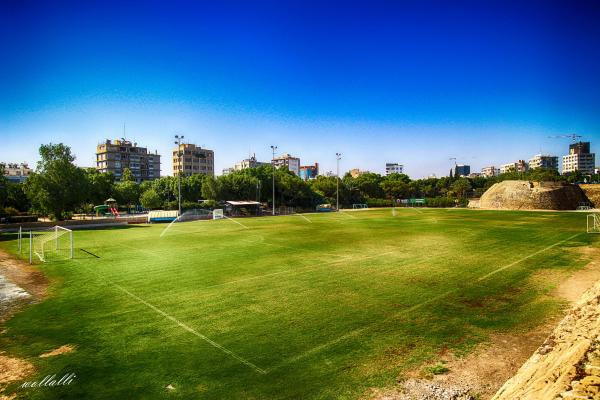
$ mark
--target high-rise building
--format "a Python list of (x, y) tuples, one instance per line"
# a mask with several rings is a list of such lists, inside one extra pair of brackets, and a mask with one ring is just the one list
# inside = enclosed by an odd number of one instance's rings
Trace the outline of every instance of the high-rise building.
[(320, 164), (316, 163), (314, 165), (302, 166), (300, 166), (299, 174), (300, 178), (306, 181), (307, 180), (314, 179), (318, 176), (319, 172), (319, 165)]
[(529, 169), (535, 169), (540, 168), (558, 170), (558, 157), (554, 156), (538, 154), (529, 160)]
[(493, 177), (499, 175), (500, 171), (499, 169), (494, 166), (489, 166), (482, 168), (481, 173), (483, 176), (488, 177)]
[(562, 162), (562, 174), (579, 171), (585, 174), (593, 174), (595, 167), (595, 154), (590, 152), (590, 142), (577, 142), (579, 143), (574, 143), (569, 146), (569, 154), (564, 156)]
[(143, 181), (156, 179), (160, 177), (160, 156), (155, 150), (155, 153), (148, 153), (147, 148), (139, 147), (135, 143), (122, 139), (113, 141), (107, 140), (97, 146), (96, 156), (97, 162), (96, 169), (101, 172), (110, 172), (114, 174), (116, 180), (120, 180), (124, 169), (130, 169), (135, 179), (138, 183)]
[(456, 164), (454, 170), (454, 176), (457, 177), (465, 177), (469, 175), (470, 173), (470, 166), (468, 165)]
[(284, 166), (286, 167), (295, 174), (299, 176), (300, 164), (300, 158), (294, 157), (286, 153), (282, 155), (277, 157), (272, 160), (273, 165), (278, 168)]
[(4, 169), (4, 176), (10, 181), (16, 183), (21, 183), (25, 181), (32, 171), (29, 167), (27, 163), (0, 163), (0, 164)]
[(502, 165), (500, 168), (500, 173), (517, 172), (525, 172), (528, 170), (528, 166), (526, 162), (523, 160), (519, 160), (516, 162), (510, 163)]
[(173, 157), (173, 175), (177, 177), (180, 172), (184, 176), (190, 176), (196, 174), (202, 174), (210, 176), (214, 176), (214, 150), (204, 149), (194, 144), (185, 143), (181, 143), (178, 148), (175, 148), (172, 153)]
[(402, 174), (403, 172), (403, 165), (396, 163), (386, 163), (386, 176), (391, 174), (393, 173), (397, 173)]

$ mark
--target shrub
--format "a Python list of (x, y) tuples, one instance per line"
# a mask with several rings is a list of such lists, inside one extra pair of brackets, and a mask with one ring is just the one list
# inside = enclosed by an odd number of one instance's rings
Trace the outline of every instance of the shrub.
[(20, 215), (20, 213), (16, 208), (12, 207), (5, 207), (4, 210), (4, 214), (8, 216), (16, 216)]

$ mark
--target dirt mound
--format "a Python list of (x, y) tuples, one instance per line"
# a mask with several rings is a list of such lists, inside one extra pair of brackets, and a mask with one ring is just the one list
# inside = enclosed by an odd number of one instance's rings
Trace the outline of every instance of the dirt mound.
[(535, 209), (556, 210), (575, 210), (580, 203), (588, 201), (584, 193), (578, 186), (561, 182), (542, 182), (520, 181), (505, 181), (495, 184), (482, 195), (480, 202), (480, 207), (490, 209), (531, 210)]
[(562, 321), (544, 343), (519, 370), (516, 375), (506, 382), (492, 400), (587, 399), (600, 399), (600, 282), (598, 282), (584, 294), (579, 302)]
[(595, 208), (600, 208), (600, 184), (581, 184), (579, 186), (589, 200), (592, 206), (597, 207)]

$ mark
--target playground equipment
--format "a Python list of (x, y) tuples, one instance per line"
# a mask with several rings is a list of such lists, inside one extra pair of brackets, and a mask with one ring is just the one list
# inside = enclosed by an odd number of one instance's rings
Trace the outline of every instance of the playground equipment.
[(96, 206), (95, 205), (94, 210), (97, 216), (112, 216), (116, 218), (120, 217), (116, 200), (112, 198), (105, 200), (105, 204)]

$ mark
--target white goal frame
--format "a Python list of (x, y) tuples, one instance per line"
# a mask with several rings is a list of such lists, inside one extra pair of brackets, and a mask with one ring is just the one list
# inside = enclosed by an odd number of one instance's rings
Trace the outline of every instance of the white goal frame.
[(587, 233), (600, 233), (600, 213), (595, 213), (591, 214), (587, 214)]
[(64, 235), (68, 235), (69, 237), (67, 250), (68, 250), (69, 259), (73, 259), (73, 231), (67, 228), (58, 225), (44, 231), (38, 232), (30, 232), (30, 263), (32, 258), (31, 253), (35, 254), (42, 262), (46, 262), (46, 254), (53, 251), (64, 250), (60, 248), (60, 244), (59, 238)]
[(224, 218), (224, 213), (223, 209), (214, 209), (213, 212), (213, 220), (222, 219)]
[(364, 203), (355, 203), (357, 204), (353, 204), (353, 209), (369, 209), (368, 204)]

